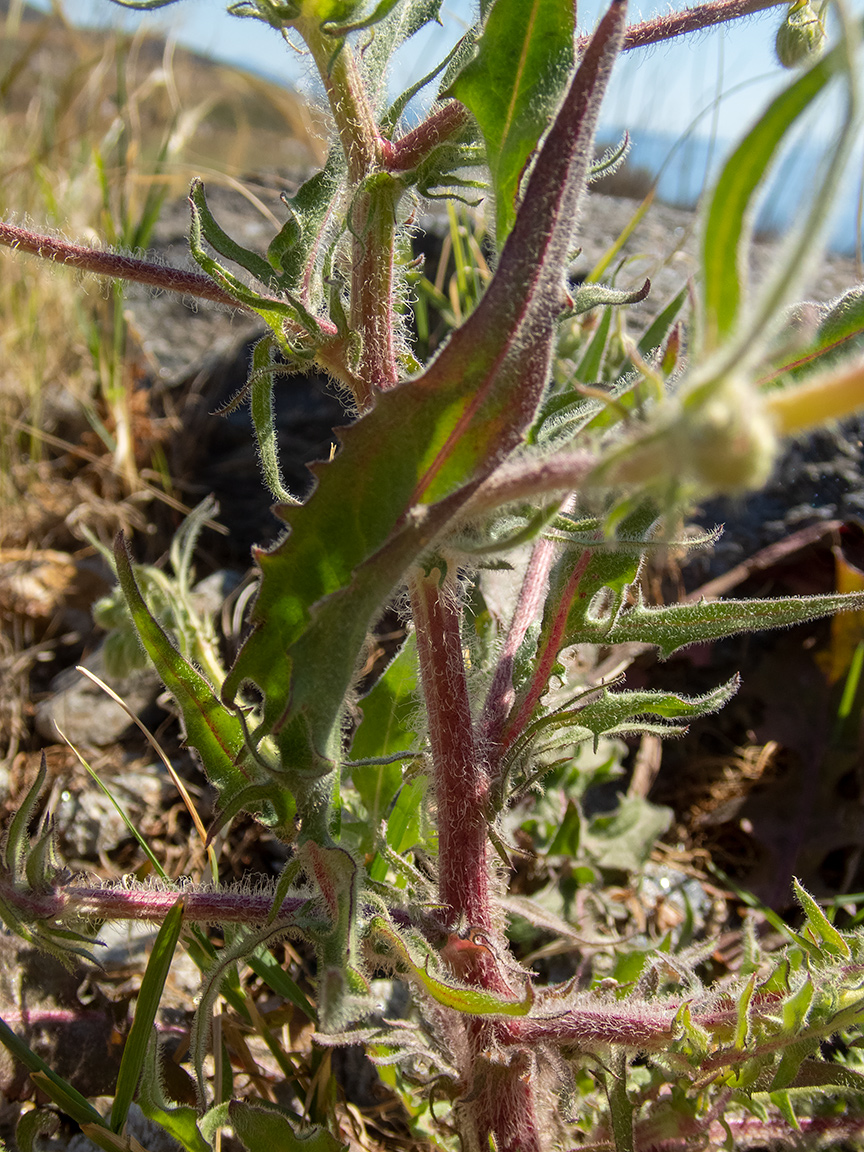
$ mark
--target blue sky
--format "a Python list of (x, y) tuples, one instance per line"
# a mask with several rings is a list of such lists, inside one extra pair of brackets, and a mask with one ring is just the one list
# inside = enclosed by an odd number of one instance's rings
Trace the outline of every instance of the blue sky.
[[(721, 138), (737, 137), (785, 78), (773, 58), (773, 37), (783, 9), (777, 8), (729, 27), (630, 54), (619, 62), (604, 114), (606, 126), (653, 129), (676, 135), (686, 130), (696, 115), (713, 104), (717, 93), (735, 90), (723, 99), (717, 114), (717, 129)], [(229, 16), (220, 0), (183, 0), (153, 13), (127, 12), (107, 0), (64, 0), (64, 8), (73, 20), (82, 23), (123, 23), (134, 28), (139, 22), (171, 32), (181, 44), (288, 83), (303, 82), (304, 67), (275, 32), (259, 22)], [(406, 84), (428, 71), (428, 63), (448, 49), (470, 21), (472, 6), (467, 0), (445, 0), (442, 11), (444, 27), (434, 28), (403, 49), (396, 81), (403, 77)], [(580, 5), (579, 24), (584, 31), (591, 28), (600, 13), (600, 0), (588, 0)], [(669, 4), (661, 3), (632, 9), (633, 22), (670, 9)], [(699, 130), (707, 136), (714, 127), (711, 113), (701, 119)]]
[[(664, 163), (672, 144), (690, 129), (696, 138), (674, 152), (673, 163), (665, 167), (659, 194), (672, 202), (691, 204), (732, 143), (741, 137), (773, 96), (791, 78), (774, 59), (774, 36), (785, 9), (781, 6), (727, 26), (624, 55), (617, 63), (601, 118), (600, 135), (607, 143), (629, 129), (633, 145), (629, 162), (656, 173)], [(305, 62), (285, 45), (278, 33), (258, 21), (228, 16), (224, 0), (181, 0), (153, 13), (131, 12), (108, 0), (61, 0), (68, 15), (77, 24), (123, 25), (131, 30), (141, 24), (171, 34), (180, 44), (301, 89), (309, 82)], [(836, 108), (829, 98), (799, 125), (791, 157), (766, 195), (766, 226), (788, 227), (802, 193), (805, 197), (821, 151), (830, 141), (836, 124)], [(394, 69), (393, 94), (427, 73), (469, 26), (474, 8), (470, 0), (443, 0), (441, 26), (430, 26), (402, 49)], [(851, 253), (860, 229), (858, 214), (858, 187), (864, 163), (860, 147), (840, 196), (831, 233), (832, 246)], [(606, 0), (580, 0), (579, 30), (589, 32), (598, 19)], [(678, 0), (631, 8), (631, 23), (684, 5)], [(864, 11), (864, 0), (847, 0), (856, 11)], [(32, 0), (47, 8), (51, 0)]]

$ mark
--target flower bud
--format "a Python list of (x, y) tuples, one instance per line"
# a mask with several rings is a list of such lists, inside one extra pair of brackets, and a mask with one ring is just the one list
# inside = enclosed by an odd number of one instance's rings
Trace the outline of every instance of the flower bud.
[(732, 379), (723, 382), (704, 400), (685, 412), (676, 426), (676, 448), (682, 474), (704, 494), (736, 494), (760, 488), (767, 482), (774, 465), (778, 442), (773, 423), (758, 393), (743, 382)]
[(826, 33), (821, 12), (817, 10), (809, 0), (797, 0), (788, 10), (785, 20), (778, 30), (775, 41), (775, 49), (778, 60), (783, 67), (791, 69), (809, 63), (821, 54), (826, 40)]

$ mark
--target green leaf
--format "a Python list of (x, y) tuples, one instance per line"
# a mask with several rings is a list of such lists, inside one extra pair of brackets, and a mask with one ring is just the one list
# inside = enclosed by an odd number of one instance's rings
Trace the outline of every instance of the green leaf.
[(185, 901), (181, 897), (166, 915), (157, 935), (140, 987), (133, 1020), (123, 1051), (110, 1118), (110, 1126), (114, 1132), (120, 1132), (125, 1124), (145, 1062), (147, 1051), (165, 984), (182, 928)]
[(629, 723), (645, 715), (669, 719), (693, 718), (711, 714), (725, 706), (738, 690), (740, 679), (737, 675), (725, 684), (699, 697), (689, 697), (655, 690), (614, 692), (603, 688), (599, 697), (584, 706), (564, 709), (540, 718), (526, 729), (525, 738), (541, 738), (548, 731), (566, 730), (573, 725), (592, 734), (596, 742), (602, 735), (614, 732), (619, 735), (630, 731)]
[[(290, 319), (316, 336), (322, 330), (319, 322), (300, 301), (283, 291), (284, 299), (263, 296), (248, 287), (207, 253), (202, 242), (205, 238), (220, 254), (223, 249), (229, 253), (228, 258), (240, 262), (240, 256), (246, 251), (238, 247), (219, 227), (209, 213), (204, 199), (203, 184), (197, 182), (190, 197), (191, 221), (189, 240), (191, 254), (203, 271), (239, 303), (257, 313), (271, 329), (284, 350), (291, 355), (298, 355), (287, 340), (284, 329), (285, 318)], [(266, 275), (272, 276), (272, 267), (260, 257), (255, 257), (266, 270)], [(248, 258), (255, 256), (249, 252)]]
[(564, 818), (547, 850), (547, 855), (563, 855), (573, 858), (577, 856), (581, 837), (582, 817), (578, 807), (572, 800), (568, 800)]
[(785, 1000), (782, 1006), (782, 1015), (784, 1032), (790, 1035), (795, 1035), (802, 1029), (807, 1018), (814, 995), (814, 987), (811, 979), (808, 975), (796, 991)]
[(238, 1138), (249, 1152), (261, 1152), (266, 1149), (270, 1152), (340, 1152), (345, 1146), (324, 1129), (318, 1126), (297, 1132), (289, 1118), (278, 1107), (263, 1100), (252, 1102), (233, 1100), (228, 1104), (227, 1119)]
[[(391, 0), (380, 0), (373, 13), (376, 18), (372, 36), (361, 49), (361, 59), (374, 114), (379, 114), (387, 98), (386, 74), (396, 50), (429, 22), (438, 20), (442, 0), (403, 0), (395, 5)], [(391, 121), (389, 112), (387, 120), (395, 124), (395, 119)]]
[[(410, 748), (416, 739), (417, 693), (417, 670), (416, 639), (411, 635), (372, 690), (360, 703), (363, 719), (356, 731), (351, 748), (352, 757), (357, 760), (384, 758), (403, 749)], [(372, 827), (378, 828), (402, 782), (402, 771), (398, 763), (359, 765), (351, 768), (352, 780), (364, 804)]]
[(203, 237), (219, 254), (244, 268), (271, 291), (278, 287), (277, 277), (271, 264), (257, 253), (243, 247), (226, 234), (216, 221), (207, 205), (203, 181), (196, 179), (192, 182), (189, 199), (198, 216)]
[(669, 828), (673, 815), (671, 809), (651, 804), (639, 796), (622, 796), (618, 807), (612, 814), (596, 816), (583, 828), (582, 842), (584, 851), (602, 868), (627, 872), (638, 872), (644, 865), (655, 843)]
[(612, 320), (612, 313), (611, 308), (607, 308), (600, 319), (596, 330), (573, 373), (575, 380), (581, 383), (593, 383), (599, 378), (607, 344)]
[(606, 285), (587, 283), (579, 287), (574, 294), (573, 301), (570, 311), (572, 315), (578, 315), (600, 306), (615, 306), (626, 305), (641, 302), (648, 296), (650, 289), (650, 280), (646, 279), (641, 288), (632, 290), (615, 289)]
[(851, 957), (851, 951), (848, 943), (827, 918), (817, 903), (803, 887), (797, 879), (793, 879), (793, 891), (805, 914), (808, 928), (815, 940), (829, 955), (849, 960)]
[(335, 231), (338, 226), (335, 207), (340, 188), (340, 176), (345, 163), (340, 149), (333, 148), (324, 168), (305, 181), (292, 197), (284, 195), (283, 200), (291, 215), (268, 247), (267, 260), (278, 273), (280, 285), (298, 296), (309, 309), (318, 308), (324, 298), (324, 286), (319, 279), (328, 245), (335, 239)]
[(38, 1107), (21, 1115), (15, 1130), (15, 1139), (19, 1152), (39, 1152), (37, 1141), (41, 1144), (40, 1137), (55, 1135), (60, 1125), (60, 1119), (56, 1112), (42, 1107)]
[(262, 470), (268, 487), (276, 499), (286, 504), (297, 503), (297, 499), (284, 487), (278, 457), (276, 428), (274, 423), (273, 392), (275, 377), (273, 361), (274, 341), (272, 337), (265, 336), (254, 346), (249, 383), (250, 409), (257, 442)]
[(260, 948), (247, 958), (247, 963), (253, 972), (278, 995), (301, 1010), (309, 1021), (316, 1022), (315, 1010), (308, 997), (298, 986), (268, 949)]
[(40, 764), (35, 781), (21, 802), (10, 823), (3, 849), (3, 863), (6, 870), (16, 882), (26, 881), (26, 863), (30, 850), (29, 828), (47, 776), (47, 765), (44, 750), (41, 755)]
[(0, 1018), (0, 1041), (14, 1057), (27, 1067), (33, 1080), (38, 1083), (63, 1111), (78, 1123), (95, 1123), (104, 1127), (105, 1123), (100, 1115), (74, 1087), (51, 1070), (47, 1064), (30, 1049), (28, 1045), (15, 1034), (4, 1021)]
[[(755, 126), (741, 142), (725, 164), (711, 197), (703, 232), (702, 337), (704, 349), (711, 351), (731, 335), (738, 323), (743, 297), (743, 281), (749, 232), (747, 225), (752, 203), (781, 144), (791, 127), (838, 72), (845, 60), (846, 46), (842, 44), (829, 53), (774, 99)], [(827, 200), (828, 188), (818, 189), (817, 195)]]
[(530, 982), (526, 984), (525, 1000), (521, 1001), (507, 1000), (494, 993), (479, 989), (450, 984), (429, 973), (429, 953), (425, 955), (423, 965), (416, 963), (406, 943), (398, 933), (382, 917), (373, 917), (368, 929), (377, 943), (383, 942), (390, 951), (396, 954), (430, 996), (437, 1002), (462, 1013), (470, 1015), (501, 1015), (511, 1017), (520, 1017), (528, 1014), (534, 1002), (534, 993)]
[(162, 1089), (159, 1066), (159, 1047), (157, 1033), (151, 1032), (140, 1089), (138, 1103), (143, 1113), (152, 1121), (160, 1126), (188, 1152), (212, 1152), (210, 1144), (206, 1141), (198, 1127), (198, 1118), (196, 1110), (188, 1106), (172, 1106), (165, 1097)]
[(558, 104), (573, 62), (574, 8), (572, 0), (497, 0), (486, 22), (479, 43), (477, 56), (463, 69), (449, 91), (472, 111), (483, 133), (495, 192), (497, 241), (500, 248), (514, 224), (522, 174)]
[(252, 618), (255, 627), (224, 684), (225, 701), (233, 700), (245, 679), (254, 682), (264, 695), (264, 730), (275, 733), (285, 762), (309, 779), (331, 772), (339, 748), (341, 710), (370, 621), (411, 563), (432, 545), (491, 471), (522, 441), (546, 385), (560, 307), (562, 278), (572, 246), (573, 225), (584, 184), (599, 99), (623, 33), (624, 11), (615, 3), (595, 33), (532, 172), (525, 202), (484, 296), (464, 325), (456, 331), (423, 375), (381, 395), (373, 411), (343, 433), (343, 449), (330, 464), (313, 468), (320, 485), (306, 505), (283, 512), (291, 533), (271, 552), (256, 552), (262, 579)]
[[(115, 559), (119, 581), (143, 645), (161, 678), (181, 709), (187, 743), (198, 751), (206, 775), (220, 792), (220, 803), (224, 805), (250, 783), (249, 776), (237, 765), (245, 751), (245, 737), (240, 719), (219, 701), (207, 680), (182, 657), (150, 612), (138, 588), (125, 541), (121, 533), (115, 543)], [(279, 819), (289, 819), (283, 811), (285, 800), (274, 784), (269, 798)]]
[(658, 608), (646, 608), (640, 596), (636, 604), (596, 621), (586, 620), (581, 627), (568, 634), (568, 643), (586, 642), (613, 644), (637, 642), (656, 645), (664, 658), (690, 644), (714, 640), (745, 632), (759, 631), (805, 622), (845, 611), (861, 611), (864, 607), (864, 593), (848, 593), (743, 601), (703, 601), (693, 604), (679, 604)]
[(387, 823), (386, 839), (389, 845), (398, 853), (404, 853), (419, 843), (421, 835), (421, 810), (428, 786), (428, 777), (422, 776), (405, 783), (400, 792)]

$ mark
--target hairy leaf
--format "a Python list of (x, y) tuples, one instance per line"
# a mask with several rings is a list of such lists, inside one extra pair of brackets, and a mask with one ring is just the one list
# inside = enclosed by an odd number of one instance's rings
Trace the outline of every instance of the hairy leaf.
[(380, 396), (376, 408), (344, 433), (342, 451), (330, 465), (316, 469), (320, 485), (306, 506), (284, 513), (292, 533), (272, 552), (256, 554), (263, 576), (253, 615), (254, 627), (225, 683), (225, 699), (232, 700), (246, 678), (263, 691), (266, 729), (277, 732), (285, 760), (305, 772), (326, 773), (336, 752), (337, 720), (370, 619), (414, 558), (429, 548), (485, 478), (520, 441), (531, 422), (547, 378), (576, 210), (582, 193), (599, 101), (622, 35), (625, 9), (615, 2), (588, 47), (530, 178), (530, 194), (508, 239), (495, 274), (477, 308), (421, 377)]
[(555, 111), (573, 61), (574, 8), (572, 0), (497, 0), (482, 31), (477, 55), (461, 72), (449, 92), (468, 107), (479, 123), (487, 148), (487, 158), (495, 190), (497, 242), (501, 247), (515, 222), (520, 182), (527, 163)]
[(664, 658), (690, 644), (714, 640), (746, 632), (758, 631), (806, 622), (843, 611), (860, 611), (864, 606), (864, 593), (820, 595), (746, 601), (704, 601), (694, 604), (679, 604), (658, 608), (646, 608), (640, 596), (636, 604), (598, 620), (588, 620), (570, 635), (570, 643), (585, 642), (616, 644), (637, 642), (654, 645), (659, 648)]

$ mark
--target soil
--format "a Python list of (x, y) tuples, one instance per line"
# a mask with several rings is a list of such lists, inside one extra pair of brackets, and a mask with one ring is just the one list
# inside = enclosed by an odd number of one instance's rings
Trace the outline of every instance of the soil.
[[(823, 667), (842, 640), (822, 623), (769, 636), (699, 647), (662, 666), (646, 657), (632, 668), (629, 680), (701, 692), (743, 668), (746, 685), (723, 715), (695, 724), (687, 740), (653, 751), (648, 743), (632, 750), (634, 767), (654, 755), (653, 769), (635, 787), (675, 811), (675, 827), (661, 851), (664, 860), (706, 878), (709, 863), (774, 907), (785, 908), (792, 874), (821, 896), (864, 888), (864, 810), (858, 725), (836, 722), (840, 682), (831, 682)], [(78, 722), (79, 750), (123, 799), (171, 875), (200, 872), (205, 860), (164, 770), (130, 724), (103, 718), (89, 692), (74, 701), (68, 690), (74, 664), (98, 658), (101, 636), (88, 615), (93, 600), (111, 586), (105, 566), (76, 536), (75, 511), (82, 499), (108, 499), (97, 465), (57, 457), (44, 470), (43, 487), (29, 494), (40, 510), (0, 563), (0, 607), (7, 629), (21, 639), (3, 657), (6, 808), (12, 812), (46, 752), (62, 853), (70, 867), (113, 877), (142, 864), (126, 828), (101, 805), (101, 794), (52, 727), (62, 705), (64, 730)], [(217, 572), (223, 588), (246, 586), (251, 546), (273, 542), (280, 530), (260, 479), (247, 410), (242, 406), (226, 416), (213, 415), (242, 388), (256, 328), (238, 313), (133, 289), (128, 294), (129, 319), (138, 349), (136, 376), (141, 429), (159, 443), (178, 498), (188, 507), (214, 493), (227, 534), (206, 530), (199, 551), (199, 576)], [(766, 491), (739, 503), (716, 502), (698, 511), (700, 523), (726, 525), (724, 539), (713, 555), (656, 575), (656, 595), (686, 595), (718, 579), (727, 595), (802, 593), (834, 589), (839, 579), (864, 581), (862, 422), (855, 421), (790, 446)], [(650, 298), (634, 312), (634, 331), (645, 326), (694, 270), (694, 215), (655, 204), (623, 249), (618, 287), (653, 280)], [(326, 380), (310, 375), (284, 378), (277, 389), (276, 418), (286, 484), (301, 495), (309, 490), (308, 461), (329, 456), (337, 426), (349, 418)], [(586, 275), (636, 210), (634, 201), (597, 194), (590, 198), (581, 226), (582, 248), (573, 275)], [(137, 709), (160, 739), (208, 818), (209, 795), (153, 680), (144, 682)], [(234, 875), (276, 874), (286, 850), (249, 822), (237, 824), (223, 856)], [(156, 502), (143, 515), (133, 501), (122, 508), (140, 559), (157, 560), (181, 517), (177, 509)], [(266, 244), (266, 223), (237, 192), (214, 187), (210, 205), (228, 232), (250, 247)], [(121, 975), (100, 986), (91, 1024), (111, 1039), (114, 1020), (124, 1016), (135, 984)], [(186, 265), (186, 203), (178, 200), (163, 214), (154, 251), (169, 263)], [(830, 301), (859, 278), (854, 262), (832, 257), (821, 265), (809, 293), (814, 301)], [(255, 178), (254, 194), (278, 215), (280, 190), (293, 187), (302, 173), (285, 171)], [(87, 437), (87, 425), (74, 410), (54, 413), (56, 436), (75, 444)], [(196, 988), (193, 978), (177, 989), (172, 1027), (185, 1028)], [(12, 1106), (29, 1088), (0, 1061), (0, 1089)], [(53, 1011), (69, 990), (36, 967), (31, 981), (48, 985), (46, 1006)], [(765, 240), (754, 249), (754, 276), (763, 275), (776, 257), (776, 246)], [(21, 989), (0, 987), (0, 1010), (25, 1010)], [(147, 938), (126, 941), (128, 973), (140, 966)], [(46, 1059), (75, 1037), (55, 1032)], [(21, 950), (12, 962), (28, 973), (36, 962)], [(123, 696), (135, 687), (128, 680), (114, 685)], [(266, 1074), (267, 1053), (254, 1052)]]

